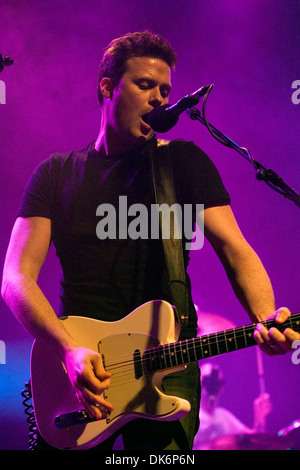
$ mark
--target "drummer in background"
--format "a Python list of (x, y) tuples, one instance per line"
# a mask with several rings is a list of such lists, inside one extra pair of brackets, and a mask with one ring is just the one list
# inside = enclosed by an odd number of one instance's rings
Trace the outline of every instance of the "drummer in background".
[(209, 445), (213, 440), (224, 436), (228, 436), (255, 433), (266, 433), (266, 418), (272, 409), (269, 394), (260, 395), (254, 402), (254, 419), (253, 428), (249, 428), (244, 424), (228, 410), (219, 406), (219, 400), (221, 391), (224, 384), (223, 374), (218, 366), (210, 363), (205, 363), (201, 368), (201, 380), (202, 386), (201, 397), (200, 420), (200, 429), (195, 437), (193, 450), (202, 450), (209, 449)]

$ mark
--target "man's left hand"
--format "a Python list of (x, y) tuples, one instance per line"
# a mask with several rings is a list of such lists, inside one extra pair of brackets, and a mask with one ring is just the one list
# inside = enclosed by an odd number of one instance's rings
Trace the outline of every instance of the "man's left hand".
[[(281, 355), (292, 350), (292, 343), (297, 340), (300, 340), (300, 334), (290, 328), (286, 328), (282, 333), (277, 328), (273, 327), (268, 330), (262, 323), (258, 323), (254, 332), (254, 337), (259, 346), (263, 351), (269, 355)], [(274, 320), (279, 324), (284, 323), (292, 315), (288, 308), (282, 307), (269, 316), (267, 320)]]

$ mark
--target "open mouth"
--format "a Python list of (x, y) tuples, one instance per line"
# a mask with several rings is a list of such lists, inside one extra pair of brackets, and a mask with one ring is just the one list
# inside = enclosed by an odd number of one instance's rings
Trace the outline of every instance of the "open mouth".
[(149, 113), (146, 113), (146, 114), (142, 116), (142, 120), (147, 124), (148, 124), (148, 119)]
[(148, 113), (142, 116), (141, 117), (142, 131), (147, 133), (151, 130), (152, 130), (151, 126), (148, 124), (147, 119)]

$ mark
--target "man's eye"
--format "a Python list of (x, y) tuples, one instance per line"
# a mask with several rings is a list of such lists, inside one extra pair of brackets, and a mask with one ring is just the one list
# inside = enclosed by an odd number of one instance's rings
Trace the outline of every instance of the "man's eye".
[[(149, 90), (155, 87), (156, 85), (150, 82), (146, 81), (140, 81), (142, 82), (137, 82), (137, 86), (142, 90)], [(168, 88), (164, 88), (164, 86), (160, 91), (162, 98), (166, 99), (169, 95), (170, 91)]]
[(148, 83), (147, 83), (141, 82), (143, 83), (138, 83), (139, 88), (142, 89), (148, 89), (150, 87)]

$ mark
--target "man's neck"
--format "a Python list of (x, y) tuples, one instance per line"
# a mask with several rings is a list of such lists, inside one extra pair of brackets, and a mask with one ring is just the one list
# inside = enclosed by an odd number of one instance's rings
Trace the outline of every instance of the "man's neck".
[(95, 150), (100, 153), (101, 156), (109, 156), (123, 154), (131, 150), (135, 151), (142, 147), (147, 142), (143, 140), (141, 143), (135, 142), (125, 141), (121, 139), (118, 135), (112, 135), (112, 132), (108, 132), (107, 130), (100, 129), (98, 136), (95, 143)]
[(118, 138), (111, 138), (109, 137), (107, 132), (102, 129), (102, 131), (100, 128), (100, 131), (96, 140), (95, 145), (95, 150), (104, 156), (119, 154), (127, 150), (121, 144)]
[(126, 142), (122, 141), (118, 135), (112, 135), (113, 133), (107, 130), (100, 129), (98, 136), (95, 143), (95, 148), (101, 155), (105, 156), (121, 154), (126, 152), (136, 147), (135, 143)]

